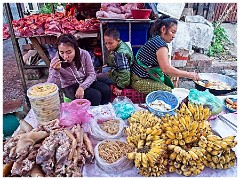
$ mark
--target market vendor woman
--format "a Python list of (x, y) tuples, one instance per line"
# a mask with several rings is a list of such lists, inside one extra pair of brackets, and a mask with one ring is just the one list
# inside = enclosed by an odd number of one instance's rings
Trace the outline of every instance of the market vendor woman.
[(76, 99), (80, 99), (84, 98), (89, 100), (92, 106), (96, 106), (101, 104), (105, 104), (110, 102), (111, 95), (111, 91), (109, 85), (101, 82), (96, 81), (96, 75), (92, 61), (89, 53), (85, 50), (79, 48), (78, 43), (76, 39), (73, 35), (69, 34), (64, 34), (59, 37), (57, 41), (58, 51), (56, 55), (52, 60), (50, 65), (49, 72), (48, 82), (51, 82), (56, 84), (62, 88), (64, 95), (72, 100)]
[[(174, 77), (185, 77), (194, 80), (199, 80), (199, 77), (197, 73), (184, 71), (178, 69), (170, 65), (168, 57), (168, 48), (167, 43), (170, 43), (173, 39), (177, 30), (177, 21), (173, 18), (163, 18), (156, 20), (151, 30), (152, 38), (143, 46), (141, 48), (138, 52), (132, 68), (131, 83), (132, 88), (140, 92), (148, 94), (153, 91), (158, 90), (171, 91), (173, 85), (169, 76)], [(153, 68), (158, 71), (158, 75), (156, 78), (156, 70), (154, 74), (149, 68)]]

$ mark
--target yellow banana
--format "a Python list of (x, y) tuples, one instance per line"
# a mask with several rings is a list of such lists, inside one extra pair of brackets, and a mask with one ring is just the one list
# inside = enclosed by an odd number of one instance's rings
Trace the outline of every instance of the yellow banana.
[(136, 153), (134, 162), (136, 167), (140, 168), (141, 166), (141, 153)]
[(191, 130), (190, 132), (189, 130), (189, 136), (191, 137), (195, 135), (196, 135), (196, 131), (195, 130)]
[(178, 127), (179, 126), (179, 122), (177, 118), (177, 121), (175, 118), (172, 122), (174, 126)]
[(184, 174), (183, 173), (180, 169), (176, 169), (175, 172), (180, 175)]
[(156, 130), (158, 129), (155, 129), (150, 133), (155, 136), (159, 136), (162, 132), (162, 130), (160, 129)]
[(185, 145), (185, 141), (183, 139), (179, 139), (178, 142), (180, 146), (184, 146)]
[(130, 152), (132, 153), (128, 153), (127, 156), (128, 159), (133, 160), (135, 159), (136, 152)]
[(219, 159), (219, 163), (224, 164), (226, 163), (226, 160), (224, 156), (220, 156)]
[(175, 152), (171, 153), (169, 157), (171, 160), (175, 160), (177, 155), (177, 154), (178, 153)]
[(179, 169), (181, 167), (181, 163), (180, 162), (176, 162), (175, 160), (174, 165), (176, 169)]
[(203, 170), (205, 166), (201, 163), (202, 164), (198, 164), (197, 166), (197, 170), (198, 168), (201, 172)]
[(221, 141), (222, 139), (222, 138), (216, 135), (208, 135), (207, 138), (208, 141)]
[(139, 140), (138, 143), (137, 148), (139, 149), (144, 147), (144, 145), (145, 141), (143, 140)]
[(182, 133), (183, 132), (187, 129), (185, 125), (180, 123), (179, 125), (179, 129)]
[(237, 145), (237, 141), (233, 140), (225, 139), (223, 142), (227, 143), (229, 147), (233, 148)]
[(155, 161), (155, 160), (151, 154), (147, 153), (146, 155), (148, 159), (148, 162), (150, 167), (154, 167)]
[(152, 140), (154, 136), (151, 134), (149, 134), (146, 139), (146, 141), (152, 141)]
[(168, 126), (168, 127), (165, 128), (166, 131), (174, 132), (173, 128)]
[(166, 133), (167, 137), (174, 140), (175, 138), (175, 134), (174, 133), (170, 131), (166, 131)]
[(200, 169), (196, 169), (191, 172), (195, 175), (199, 175), (201, 172), (201, 170)]
[(179, 143), (178, 139), (173, 139), (172, 142), (172, 144), (176, 145), (180, 144)]
[(197, 154), (191, 150), (188, 151), (188, 152), (191, 156), (193, 159), (193, 160), (197, 160), (199, 158)]
[(216, 165), (219, 161), (219, 160), (218, 156), (212, 156), (212, 160)]
[(183, 172), (183, 175), (186, 176), (191, 176), (192, 174), (192, 172), (190, 171), (187, 171)]
[(183, 139), (187, 138), (189, 135), (189, 131), (188, 130), (183, 132), (182, 131), (182, 135)]
[(168, 171), (172, 173), (173, 171), (174, 173), (176, 169), (175, 166), (171, 165), (170, 165)]
[(186, 144), (191, 143), (192, 142), (192, 138), (193, 137), (189, 136), (184, 139), (184, 140)]
[(228, 136), (222, 139), (224, 141), (227, 140), (225, 141), (234, 140), (236, 136)]
[(152, 134), (150, 133), (154, 130), (151, 128), (147, 128), (146, 131), (147, 136), (148, 134)]
[(167, 145), (173, 144), (172, 143), (173, 140), (171, 139), (167, 139), (166, 142)]
[(184, 117), (180, 117), (179, 120), (180, 123), (186, 127), (186, 122)]
[(195, 110), (194, 119), (197, 121), (199, 121), (199, 110), (198, 105), (194, 105)]
[(192, 122), (191, 126), (193, 131), (197, 131), (196, 130), (198, 127), (198, 123), (199, 122), (195, 121), (193, 122)]
[(141, 157), (142, 166), (144, 167), (148, 167), (148, 158), (145, 153), (141, 153), (142, 156)]
[(216, 169), (223, 169), (224, 167), (222, 166), (224, 165), (220, 163), (216, 165)]
[(222, 152), (222, 150), (213, 150), (210, 152), (212, 155), (216, 155), (217, 156), (221, 154)]
[(146, 132), (142, 132), (141, 135), (140, 139), (141, 137), (141, 140), (145, 140), (147, 135)]
[(176, 139), (181, 140), (183, 138), (182, 133), (178, 132), (175, 134), (176, 138)]
[(194, 116), (195, 112), (194, 106), (189, 102), (188, 103), (188, 108), (193, 116)]
[(173, 126), (172, 128), (174, 133), (180, 132), (181, 131), (178, 126)]

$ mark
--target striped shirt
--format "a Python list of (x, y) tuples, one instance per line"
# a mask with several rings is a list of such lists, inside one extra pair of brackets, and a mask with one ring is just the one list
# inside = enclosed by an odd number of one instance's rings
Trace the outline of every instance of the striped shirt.
[[(159, 66), (156, 53), (160, 47), (168, 47), (165, 41), (164, 41), (159, 35), (152, 38), (143, 46), (141, 48), (139, 51), (138, 56), (138, 60), (142, 62), (145, 65), (149, 67), (159, 67)], [(132, 69), (132, 73), (135, 74), (141, 78), (150, 78), (149, 74), (139, 65), (137, 63), (135, 59), (134, 62)]]

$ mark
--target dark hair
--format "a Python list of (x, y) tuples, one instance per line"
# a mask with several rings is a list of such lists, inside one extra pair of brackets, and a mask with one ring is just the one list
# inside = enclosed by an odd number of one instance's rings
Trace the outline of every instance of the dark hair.
[(118, 40), (116, 39), (120, 39), (120, 34), (118, 30), (114, 28), (109, 28), (105, 31), (104, 36), (113, 37), (113, 39)]
[(161, 17), (155, 21), (152, 27), (151, 26), (150, 34), (153, 36), (160, 35), (160, 31), (161, 27), (165, 26), (167, 31), (174, 25), (177, 25), (178, 23), (176, 19), (172, 18), (171, 18), (168, 16), (163, 16)]
[[(64, 44), (68, 45), (74, 48), (75, 50), (75, 56), (73, 60), (75, 63), (77, 69), (78, 71), (81, 66), (82, 66), (80, 52), (78, 45), (77, 39), (71, 34), (64, 34), (60, 36), (59, 36), (57, 40), (57, 46), (58, 46), (63, 43)], [(60, 55), (59, 56), (59, 57), (61, 61), (65, 61)]]

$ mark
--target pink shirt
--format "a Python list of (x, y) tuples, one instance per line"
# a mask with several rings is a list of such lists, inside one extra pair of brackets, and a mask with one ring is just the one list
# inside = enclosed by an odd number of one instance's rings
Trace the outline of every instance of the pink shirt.
[(96, 75), (90, 54), (85, 50), (79, 48), (80, 52), (82, 66), (78, 71), (77, 69), (74, 62), (72, 62), (70, 66), (66, 68), (62, 68), (58, 71), (52, 68), (51, 65), (59, 58), (58, 51), (55, 56), (51, 61), (49, 71), (49, 76), (47, 82), (56, 83), (59, 87), (64, 88), (73, 84), (78, 83), (80, 84), (78, 85), (84, 89), (84, 90), (90, 86), (96, 79)]

